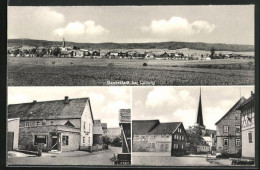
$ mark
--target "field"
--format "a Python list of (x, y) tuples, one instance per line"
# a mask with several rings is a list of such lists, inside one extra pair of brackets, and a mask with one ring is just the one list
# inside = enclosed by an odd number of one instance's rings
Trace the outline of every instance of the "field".
[[(22, 58), (8, 57), (8, 85), (11, 86), (91, 86), (124, 85), (206, 85), (254, 85), (254, 60), (245, 59), (230, 59), (205, 61), (199, 60), (188, 61), (166, 60), (141, 60), (119, 59), (93, 59), (71, 58)], [(143, 63), (147, 63), (147, 66), (143, 66)], [(108, 84), (109, 80), (113, 84)]]

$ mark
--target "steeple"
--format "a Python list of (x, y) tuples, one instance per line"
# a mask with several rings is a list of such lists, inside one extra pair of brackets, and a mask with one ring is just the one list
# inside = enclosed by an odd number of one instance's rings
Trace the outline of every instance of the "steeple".
[(205, 127), (203, 123), (202, 107), (201, 98), (201, 87), (200, 90), (199, 103), (197, 115), (197, 120), (195, 124), (195, 125), (200, 126), (201, 126)]
[(65, 39), (63, 38), (62, 48), (65, 48)]

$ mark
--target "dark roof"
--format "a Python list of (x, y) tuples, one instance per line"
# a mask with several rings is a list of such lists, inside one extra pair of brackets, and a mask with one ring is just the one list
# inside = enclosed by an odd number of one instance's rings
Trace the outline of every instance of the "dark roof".
[(133, 120), (132, 123), (132, 133), (135, 135), (143, 135), (147, 134), (152, 130), (159, 124), (160, 124), (159, 120)]
[(93, 130), (93, 134), (103, 134), (102, 126), (101, 125), (101, 121), (99, 120), (94, 120)]
[(216, 130), (206, 129), (206, 132), (204, 136), (211, 136), (213, 133), (215, 135), (216, 134)]
[(216, 125), (229, 113), (232, 111), (233, 111), (239, 108), (242, 103), (246, 100), (244, 97), (241, 97), (232, 107), (223, 117), (222, 115), (222, 118), (218, 120), (215, 124)]
[(254, 100), (254, 96), (255, 96), (252, 92), (252, 95), (241, 104), (237, 109), (241, 110), (239, 109), (241, 109), (246, 105), (253, 100)]
[(182, 123), (180, 122), (172, 122), (168, 123), (161, 123), (155, 128), (150, 132), (148, 133), (152, 135), (163, 134), (173, 134), (179, 126)]
[(65, 100), (43, 101), (45, 102), (35, 102), (19, 104), (14, 104), (8, 105), (8, 118), (15, 118), (19, 117), (21, 120), (38, 119), (58, 119), (77, 118), (81, 118), (81, 117), (88, 101), (89, 102), (92, 119), (94, 119), (93, 118), (90, 101), (89, 98), (79, 98), (75, 99), (69, 99), (69, 103), (65, 103)]

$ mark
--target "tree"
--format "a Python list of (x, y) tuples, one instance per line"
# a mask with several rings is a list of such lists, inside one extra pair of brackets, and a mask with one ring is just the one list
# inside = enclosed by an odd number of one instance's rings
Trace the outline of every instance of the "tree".
[(122, 145), (121, 139), (118, 137), (114, 138), (114, 139), (111, 144), (114, 146), (119, 147), (123, 146)]
[(108, 144), (107, 145), (111, 143), (110, 140), (111, 139), (107, 136), (103, 136), (103, 140), (102, 138), (104, 144)]
[(53, 55), (57, 57), (61, 52), (60, 48), (58, 47), (56, 47), (52, 52)]
[(212, 58), (214, 58), (215, 52), (215, 48), (213, 46), (210, 50), (211, 55), (209, 56)]

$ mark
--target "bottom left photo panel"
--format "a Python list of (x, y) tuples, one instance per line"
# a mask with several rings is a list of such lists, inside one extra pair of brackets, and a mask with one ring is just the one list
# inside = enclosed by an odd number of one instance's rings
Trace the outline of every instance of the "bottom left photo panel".
[(39, 166), (68, 165), (103, 165), (107, 166), (112, 165), (131, 165), (131, 88), (129, 87), (8, 87), (8, 104), (6, 141), (7, 159), (7, 166), (22, 166), (35, 165)]

